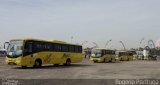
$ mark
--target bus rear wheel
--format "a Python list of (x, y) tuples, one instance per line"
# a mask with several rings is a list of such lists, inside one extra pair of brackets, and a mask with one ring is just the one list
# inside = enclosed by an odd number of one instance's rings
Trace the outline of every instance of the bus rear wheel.
[(63, 64), (67, 66), (71, 65), (71, 60), (69, 59), (67, 59), (65, 64)]
[(112, 62), (113, 61), (112, 57), (109, 62)]
[(92, 62), (97, 63), (99, 61), (94, 61)]
[(41, 67), (42, 63), (41, 60), (36, 60), (34, 64), (34, 67), (38, 68)]

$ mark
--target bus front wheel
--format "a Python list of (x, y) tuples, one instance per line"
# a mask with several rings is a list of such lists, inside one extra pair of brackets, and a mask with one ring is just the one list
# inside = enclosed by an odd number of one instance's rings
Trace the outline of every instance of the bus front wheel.
[(35, 61), (34, 66), (34, 67), (39, 68), (37, 67), (41, 67), (42, 64), (41, 59), (40, 61), (39, 59)]
[(67, 59), (65, 65), (67, 66), (71, 65), (71, 60), (69, 59)]

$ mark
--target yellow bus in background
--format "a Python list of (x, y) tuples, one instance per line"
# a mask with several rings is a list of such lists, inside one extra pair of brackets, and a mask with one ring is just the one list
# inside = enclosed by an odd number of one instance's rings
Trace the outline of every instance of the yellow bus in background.
[(71, 44), (66, 42), (54, 40), (45, 40), (33, 39), (26, 38), (24, 39), (15, 39), (10, 41), (8, 46), (6, 59), (6, 63), (10, 65), (11, 64), (13, 64), (18, 65), (23, 67), (21, 68), (24, 68), (28, 66), (39, 67), (46, 64), (52, 64), (56, 65), (60, 64), (69, 65), (72, 63), (80, 63), (82, 60), (82, 47), (81, 45)]
[(99, 62), (111, 62), (115, 61), (115, 51), (113, 50), (108, 49), (104, 48), (94, 48), (93, 50), (92, 48), (90, 60), (94, 62), (94, 63)]
[(133, 60), (133, 53), (128, 51), (116, 51), (115, 55), (116, 53), (116, 57), (120, 58), (119, 59), (119, 61), (129, 61)]

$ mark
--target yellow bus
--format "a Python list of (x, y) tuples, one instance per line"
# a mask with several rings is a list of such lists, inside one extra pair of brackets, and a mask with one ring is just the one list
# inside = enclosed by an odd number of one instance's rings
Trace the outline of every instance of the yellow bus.
[(120, 61), (129, 61), (133, 60), (133, 53), (128, 51), (116, 51), (116, 53), (115, 53), (117, 57), (118, 57)]
[(94, 48), (93, 50), (92, 48), (90, 60), (94, 62), (94, 63), (99, 62), (111, 62), (115, 61), (115, 51), (113, 50), (108, 49), (104, 48)]
[(78, 63), (82, 61), (82, 47), (81, 45), (71, 44), (66, 42), (54, 40), (43, 40), (28, 38), (24, 38), (26, 39), (18, 39), (10, 40), (7, 51), (6, 62), (8, 65), (13, 64), (18, 65), (23, 67), (21, 68), (24, 68), (28, 66), (39, 67), (43, 66), (41, 65), (49, 64), (60, 65), (58, 64), (70, 65), (72, 63)]

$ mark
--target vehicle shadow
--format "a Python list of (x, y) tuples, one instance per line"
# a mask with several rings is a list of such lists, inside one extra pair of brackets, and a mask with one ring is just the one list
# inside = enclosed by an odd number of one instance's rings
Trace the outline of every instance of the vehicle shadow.
[(119, 63), (123, 63), (121, 61), (118, 61), (114, 62), (97, 62), (95, 63), (100, 63), (103, 64), (101, 63), (108, 64)]
[(49, 65), (41, 66), (40, 68), (28, 67), (24, 68), (20, 67), (13, 67), (13, 69), (60, 69), (67, 68), (71, 68), (84, 67), (94, 66), (96, 65), (84, 64), (72, 64), (68, 66), (62, 65)]

